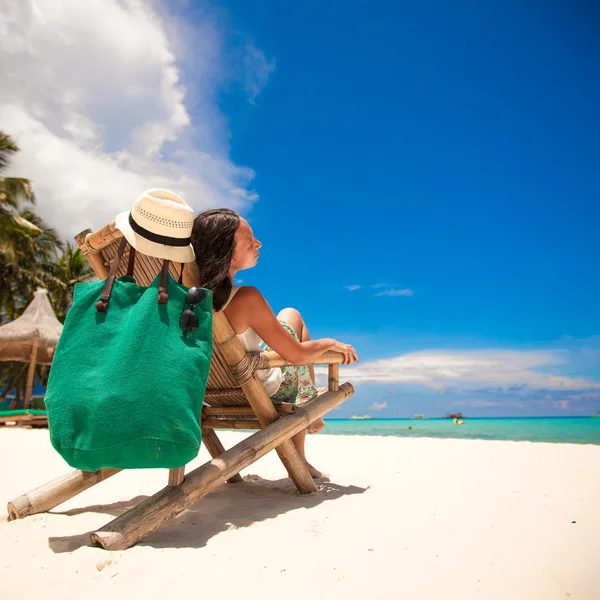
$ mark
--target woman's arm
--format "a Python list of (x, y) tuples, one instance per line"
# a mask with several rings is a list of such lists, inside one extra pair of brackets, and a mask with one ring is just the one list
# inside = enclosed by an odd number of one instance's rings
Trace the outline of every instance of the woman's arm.
[(298, 342), (282, 327), (268, 303), (257, 289), (249, 286), (243, 286), (224, 311), (235, 331), (241, 333), (250, 327), (276, 352), (286, 360), (293, 364), (309, 364), (326, 351), (333, 350), (343, 353), (345, 357), (344, 364), (350, 364), (358, 360), (356, 352), (348, 346), (330, 338)]

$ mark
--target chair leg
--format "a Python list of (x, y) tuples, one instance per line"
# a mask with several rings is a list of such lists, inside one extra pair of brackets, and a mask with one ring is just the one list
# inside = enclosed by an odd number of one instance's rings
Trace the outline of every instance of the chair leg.
[(56, 479), (12, 500), (7, 507), (10, 520), (20, 519), (30, 515), (49, 511), (59, 505), (89, 488), (121, 471), (117, 469), (105, 468), (94, 472), (83, 471), (77, 470)]
[(305, 462), (301, 457), (296, 448), (291, 440), (287, 440), (275, 449), (278, 455), (293, 482), (300, 493), (305, 494), (312, 493), (317, 491), (317, 487), (311, 475)]
[[(276, 449), (280, 459), (299, 492), (304, 494), (316, 492), (317, 487), (308, 470), (307, 465), (290, 439), (285, 439)], [(248, 400), (263, 428), (276, 422), (280, 417), (258, 378), (256, 374), (241, 386)]]
[[(202, 441), (213, 459), (224, 453), (225, 450), (217, 435), (213, 429), (207, 428), (202, 428)], [(243, 477), (238, 473), (226, 481), (229, 483), (243, 482)]]
[(168, 486), (176, 486), (180, 485), (183, 481), (185, 476), (185, 465), (184, 467), (169, 469)]

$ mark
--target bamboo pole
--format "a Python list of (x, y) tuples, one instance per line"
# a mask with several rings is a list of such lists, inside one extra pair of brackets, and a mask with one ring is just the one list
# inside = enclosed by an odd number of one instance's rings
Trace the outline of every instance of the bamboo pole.
[[(320, 364), (341, 364), (344, 359), (344, 354), (332, 351), (327, 351), (309, 364), (319, 365)], [(287, 361), (274, 351), (270, 351), (263, 354), (268, 358), (271, 368), (286, 366), (294, 366), (294, 363)]]
[(91, 229), (87, 229), (78, 234), (74, 238), (78, 245), (82, 253), (83, 253), (95, 274), (100, 279), (105, 279), (108, 273), (108, 268), (102, 255), (100, 250), (91, 249), (86, 240), (92, 234)]
[(295, 413), (286, 416), (247, 438), (216, 458), (190, 472), (180, 486), (165, 488), (115, 519), (91, 535), (91, 544), (113, 551), (127, 549), (157, 529), (168, 520), (177, 515), (231, 477), (303, 429), (309, 424), (351, 396), (354, 391), (351, 384), (343, 383), (338, 392), (327, 392), (298, 409)]
[[(223, 312), (221, 311), (213, 314), (213, 338), (230, 368), (241, 364), (246, 360), (246, 354)], [(316, 491), (316, 486), (310, 474), (306, 463), (299, 453), (291, 440), (284, 440), (277, 449), (279, 457), (300, 493), (310, 493)], [(277, 420), (279, 416), (272, 402), (266, 393), (263, 386), (256, 375), (251, 375), (246, 381), (240, 382), (242, 390), (262, 426), (265, 427)]]
[(77, 470), (56, 479), (12, 500), (7, 507), (10, 520), (20, 519), (30, 515), (48, 511), (98, 483), (118, 473), (120, 469), (111, 469), (108, 468), (93, 472), (81, 471)]
[(13, 399), (13, 400), (9, 406), (10, 409), (13, 410), (18, 408), (20, 404), (20, 389), (17, 387), (15, 390), (15, 395)]
[(177, 486), (181, 484), (184, 480), (185, 474), (185, 466), (179, 468), (169, 469), (168, 482), (168, 486)]
[[(225, 450), (218, 437), (213, 429), (208, 429), (202, 428), (202, 440), (209, 453), (213, 459), (223, 454)], [(228, 483), (234, 483), (241, 482), (244, 480), (238, 472), (227, 480)]]
[(99, 230), (93, 233), (89, 229), (88, 231), (89, 235), (86, 234), (86, 238), (85, 242), (91, 252), (98, 252), (116, 240), (120, 240), (123, 236), (122, 232), (116, 228), (114, 220)]
[(39, 332), (37, 329), (34, 333), (32, 340), (32, 348), (28, 370), (24, 403), (24, 409), (28, 409), (29, 407), (35, 374), (35, 368), (37, 359), (39, 342)]
[(330, 364), (328, 368), (328, 389), (331, 391), (337, 391), (339, 388), (339, 364)]

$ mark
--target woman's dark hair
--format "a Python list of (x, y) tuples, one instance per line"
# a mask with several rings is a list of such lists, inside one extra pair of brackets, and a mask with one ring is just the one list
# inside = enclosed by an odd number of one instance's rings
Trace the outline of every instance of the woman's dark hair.
[(240, 224), (240, 216), (230, 209), (222, 208), (209, 210), (199, 214), (195, 219), (192, 234), (192, 243), (195, 253), (195, 258), (198, 269), (200, 285), (212, 291), (213, 295), (213, 306), (215, 311), (220, 311), (227, 302), (231, 293), (232, 283), (229, 277), (229, 272), (235, 247), (235, 233)]

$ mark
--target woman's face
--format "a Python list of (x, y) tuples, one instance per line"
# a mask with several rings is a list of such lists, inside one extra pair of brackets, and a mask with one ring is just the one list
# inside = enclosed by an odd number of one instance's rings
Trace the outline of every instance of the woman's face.
[(259, 255), (259, 249), (263, 246), (254, 236), (252, 229), (245, 219), (240, 218), (240, 224), (235, 234), (235, 246), (231, 266), (232, 270), (238, 271), (251, 268), (256, 265)]

